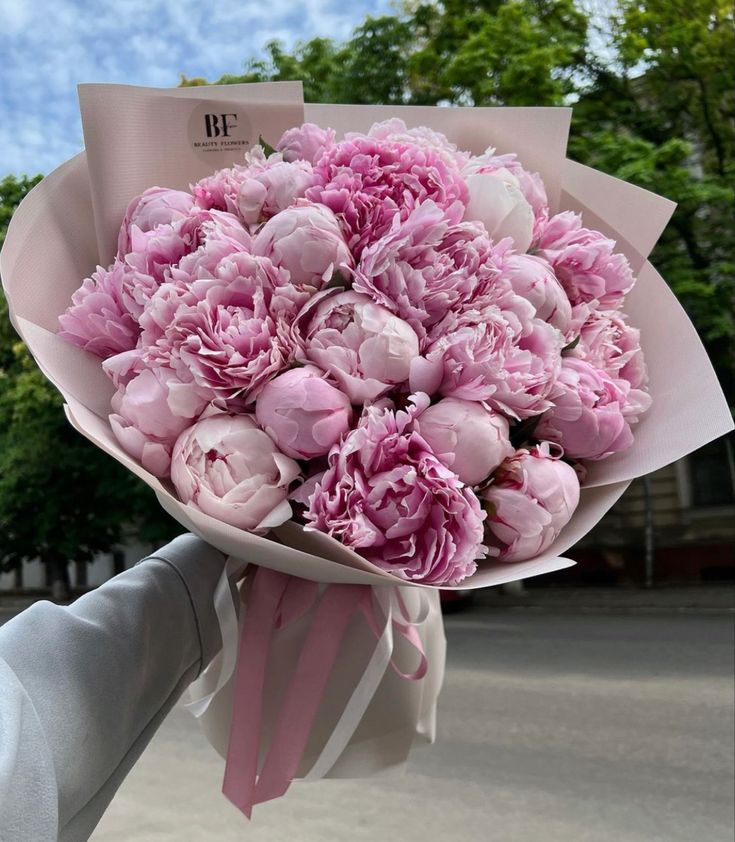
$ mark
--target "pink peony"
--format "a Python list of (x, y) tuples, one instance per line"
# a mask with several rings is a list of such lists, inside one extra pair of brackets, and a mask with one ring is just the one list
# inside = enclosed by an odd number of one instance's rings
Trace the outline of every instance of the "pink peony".
[(282, 211), (265, 223), (253, 241), (253, 253), (267, 257), (277, 266), (287, 271), (291, 283), (300, 288), (315, 291), (329, 283), (336, 274), (348, 275), (353, 265), (353, 259), (344, 239), (337, 219), (329, 209), (321, 205), (303, 202)]
[(305, 161), (288, 162), (269, 159), (262, 167), (252, 172), (239, 188), (236, 201), (239, 214), (247, 224), (253, 225), (278, 213), (289, 207), (297, 199), (303, 197), (315, 181), (312, 165)]
[(330, 452), (328, 469), (310, 497), (306, 517), (312, 528), (328, 533), (378, 566), (404, 580), (437, 585), (457, 583), (473, 573), (478, 559), (486, 553), (483, 543), (483, 514), (476, 496), (433, 454), (425, 441), (412, 428), (414, 416), (428, 405), (427, 396), (417, 396), (416, 403), (403, 412), (376, 405), (366, 408), (357, 428)]
[(330, 375), (355, 404), (374, 400), (408, 379), (411, 363), (419, 351), (419, 339), (410, 325), (364, 295), (352, 291), (327, 293), (315, 299), (299, 318), (297, 325), (298, 357), (315, 364)]
[(433, 200), (443, 209), (449, 209), (456, 201), (464, 202), (467, 195), (466, 187), (456, 167), (448, 166), (439, 152), (429, 146), (423, 147), (411, 142), (385, 140), (359, 135), (352, 135), (325, 152), (314, 169), (315, 185), (306, 192), (307, 199), (324, 204), (337, 214), (345, 228), (348, 244), (356, 256), (368, 245), (387, 233), (396, 214), (404, 220), (415, 205), (427, 199)]
[(290, 162), (298, 160), (304, 160), (315, 165), (326, 149), (330, 149), (335, 143), (335, 132), (331, 129), (324, 130), (312, 123), (305, 123), (301, 126), (289, 129), (283, 134), (276, 147), (285, 161)]
[(90, 278), (85, 279), (82, 285), (72, 296), (72, 304), (59, 318), (59, 336), (71, 343), (103, 358), (134, 348), (141, 330), (126, 306), (124, 287), (127, 270), (126, 265), (116, 260), (110, 269), (103, 269), (100, 265)]
[(145, 469), (156, 476), (165, 477), (169, 475), (172, 448), (177, 438), (205, 409), (208, 400), (199, 394), (192, 384), (182, 383), (169, 368), (146, 368), (140, 351), (130, 351), (108, 359), (103, 366), (119, 388), (112, 400), (113, 413), (109, 417), (113, 433), (124, 449), (140, 462)]
[(191, 379), (213, 399), (227, 406), (239, 407), (252, 401), (261, 385), (291, 363), (293, 352), (289, 325), (304, 302), (304, 295), (286, 281), (279, 270), (266, 258), (240, 253), (226, 257), (217, 268), (216, 278), (164, 284), (151, 300), (141, 319), (143, 329), (141, 340), (149, 364), (170, 367), (185, 381)]
[[(394, 142), (411, 143), (438, 153), (449, 167), (465, 167), (471, 158), (468, 154), (459, 150), (445, 135), (430, 128), (424, 126), (408, 129), (404, 121), (399, 118), (391, 118), (384, 121), (373, 124), (369, 131), (367, 136), (380, 140), (385, 140)], [(347, 134), (347, 139), (361, 135)]]
[(555, 328), (535, 317), (532, 304), (513, 294), (507, 292), (497, 298), (479, 299), (472, 302), (465, 311), (450, 315), (436, 326), (424, 356), (415, 360), (411, 368), (410, 385), (412, 390), (469, 400), (485, 401), (494, 409), (516, 419), (524, 419), (543, 412), (551, 407), (550, 393), (560, 369), (563, 340)]
[(614, 379), (619, 378), (627, 380), (633, 390), (645, 390), (648, 382), (647, 370), (640, 344), (640, 331), (627, 324), (624, 314), (614, 311), (592, 311), (581, 328), (578, 343), (569, 355), (583, 359), (605, 372)]
[(256, 404), (256, 417), (259, 424), (273, 440), (282, 452), (296, 459), (311, 459), (327, 454), (331, 447), (349, 431), (352, 420), (352, 409), (349, 400), (345, 394), (328, 383), (321, 372), (312, 365), (284, 372), (267, 383), (259, 395)]
[(615, 242), (599, 232), (582, 227), (582, 220), (579, 214), (569, 211), (554, 215), (542, 229), (538, 243), (538, 254), (550, 263), (573, 305), (595, 302), (603, 309), (618, 309), (624, 297), (633, 287), (635, 279), (627, 259), (623, 254), (614, 252)]
[(194, 196), (188, 192), (158, 187), (152, 187), (133, 199), (129, 204), (118, 236), (118, 257), (121, 259), (132, 250), (130, 236), (133, 226), (142, 232), (150, 232), (163, 225), (170, 225), (189, 216), (194, 203)]
[(213, 209), (237, 214), (237, 196), (241, 185), (248, 176), (248, 167), (244, 165), (236, 165), (230, 168), (223, 168), (191, 185), (190, 189), (194, 196), (197, 206), (205, 210)]
[(500, 466), (491, 484), (481, 492), (481, 498), (488, 514), (485, 528), (490, 552), (506, 562), (524, 561), (536, 557), (547, 549), (569, 521), (579, 502), (580, 494), (579, 480), (573, 467), (552, 454), (548, 444), (542, 444), (530, 450), (520, 450)]
[(298, 464), (280, 452), (266, 433), (260, 430), (250, 415), (214, 415), (199, 421), (181, 434), (174, 446), (171, 465), (171, 478), (182, 502), (226, 523), (245, 530), (264, 530), (281, 524), (291, 517), (291, 509), (287, 499), (290, 484), (299, 476)]
[(478, 485), (490, 475), (502, 461), (513, 454), (514, 450), (509, 441), (509, 424), (504, 417), (486, 408), (480, 403), (452, 398), (445, 398), (428, 408), (415, 419), (414, 428), (428, 444), (437, 457), (449, 468), (455, 472), (461, 481), (469, 485)]
[(523, 254), (509, 254), (502, 260), (500, 272), (500, 282), (507, 282), (517, 295), (529, 301), (535, 309), (537, 317), (557, 328), (568, 340), (572, 338), (569, 334), (572, 323), (572, 308), (565, 292), (547, 261), (540, 257)]
[(522, 253), (527, 251), (532, 242), (534, 221), (533, 210), (525, 198), (513, 176), (502, 170), (498, 172), (474, 172), (465, 176), (469, 195), (464, 216), (465, 220), (482, 223), (492, 240), (497, 243), (506, 238), (512, 239), (515, 250)]
[(534, 219), (532, 231), (533, 242), (537, 239), (549, 216), (549, 206), (546, 191), (542, 180), (539, 174), (527, 171), (521, 164), (514, 153), (496, 155), (494, 149), (490, 148), (482, 155), (472, 158), (463, 170), (463, 175), (467, 177), (473, 174), (493, 174), (503, 180), (516, 186), (532, 209)]
[(481, 226), (459, 222), (461, 208), (458, 204), (446, 211), (429, 199), (414, 209), (404, 221), (400, 216), (394, 217), (391, 230), (364, 250), (355, 272), (353, 288), (370, 296), (380, 304), (392, 310), (408, 322), (423, 340), (427, 330), (454, 309), (468, 300), (478, 284), (489, 283), (496, 273), (492, 258), (492, 244)]
[(614, 380), (606, 373), (583, 360), (570, 356), (564, 358), (558, 379), (551, 397), (555, 406), (541, 418), (535, 432), (536, 437), (558, 443), (569, 458), (597, 460), (628, 448), (633, 442), (630, 424), (634, 419), (628, 409), (629, 383), (621, 379)]

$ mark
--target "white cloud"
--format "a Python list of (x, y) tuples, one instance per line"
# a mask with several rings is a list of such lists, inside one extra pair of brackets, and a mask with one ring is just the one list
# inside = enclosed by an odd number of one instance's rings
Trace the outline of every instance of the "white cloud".
[(276, 37), (291, 43), (318, 35), (342, 39), (369, 13), (389, 12), (389, 0), (355, 0), (349, 5), (339, 0), (268, 0), (221, 0), (213, 5), (194, 0), (126, 0), (114, 3), (91, 0), (0, 0), (0, 54), (4, 55), (0, 70), (0, 177), (8, 172), (21, 173), (47, 172), (81, 148), (81, 130), (78, 117), (76, 87), (79, 82), (112, 82), (165, 87), (177, 84), (180, 73), (215, 78), (225, 73), (239, 73), (246, 59), (260, 53), (265, 42)]

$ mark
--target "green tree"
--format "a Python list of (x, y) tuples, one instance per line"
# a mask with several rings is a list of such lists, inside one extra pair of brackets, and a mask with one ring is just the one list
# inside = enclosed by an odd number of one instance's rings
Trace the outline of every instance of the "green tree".
[[(68, 593), (68, 562), (88, 562), (98, 553), (109, 552), (132, 534), (145, 543), (164, 540), (180, 530), (159, 507), (151, 491), (144, 484), (77, 433), (66, 421), (61, 395), (46, 381), (10, 325), (5, 298), (0, 292), (0, 570), (17, 569), (25, 560), (38, 559), (47, 567), (49, 580), (58, 596)], [(6, 178), (0, 184), (0, 245), (4, 240), (7, 224), (16, 206), (40, 178)]]
[[(366, 19), (342, 45), (319, 37), (297, 45), (290, 53), (278, 42), (268, 43), (265, 58), (248, 60), (243, 76), (223, 76), (217, 83), (303, 79), (306, 100), (327, 102), (495, 105), (574, 105), (570, 157), (669, 197), (679, 206), (652, 257), (687, 310), (707, 346), (731, 402), (735, 402), (733, 375), (735, 368), (735, 226), (733, 182), (735, 154), (735, 35), (732, 6), (722, 0), (621, 0), (607, 18), (593, 24), (583, 5), (569, 0), (449, 0), (426, 2), (405, 2), (403, 14)], [(200, 80), (183, 80), (183, 84), (207, 84)], [(594, 50), (592, 40), (605, 46)]]

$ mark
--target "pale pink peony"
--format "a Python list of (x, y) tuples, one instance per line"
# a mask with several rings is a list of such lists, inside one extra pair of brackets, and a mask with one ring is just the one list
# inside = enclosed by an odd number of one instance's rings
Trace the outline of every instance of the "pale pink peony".
[(533, 210), (520, 189), (515, 178), (504, 170), (497, 172), (475, 172), (465, 176), (469, 196), (464, 215), (466, 221), (482, 223), (492, 240), (497, 243), (506, 238), (511, 238), (515, 250), (521, 253), (526, 252), (530, 246), (533, 238), (534, 217)]
[(445, 398), (428, 408), (415, 419), (414, 427), (435, 454), (445, 465), (456, 473), (461, 481), (469, 485), (478, 485), (490, 475), (502, 461), (513, 454), (514, 450), (509, 441), (509, 424), (504, 417), (488, 409), (480, 403), (452, 398)]
[(312, 362), (328, 373), (355, 404), (374, 400), (408, 379), (411, 363), (419, 351), (418, 337), (410, 325), (364, 295), (353, 291), (326, 293), (314, 300), (299, 318), (297, 325), (298, 356), (305, 361)]
[(352, 409), (348, 397), (325, 380), (323, 373), (311, 365), (284, 372), (268, 382), (259, 394), (256, 404), (256, 420), (285, 454), (294, 458), (308, 460), (327, 454), (331, 447), (349, 431), (352, 420)]
[(304, 302), (304, 294), (288, 283), (267, 258), (240, 253), (225, 258), (212, 279), (164, 284), (151, 300), (141, 319), (142, 330), (141, 341), (150, 365), (163, 365), (176, 371), (182, 380), (191, 379), (221, 405), (237, 408), (250, 402), (265, 382), (290, 364), (294, 351), (289, 325)]
[(480, 496), (488, 514), (485, 528), (491, 555), (497, 555), (501, 561), (514, 562), (531, 559), (546, 551), (570, 519), (579, 503), (580, 491), (579, 481), (574, 468), (552, 453), (547, 443), (528, 450), (520, 450), (500, 466), (491, 484), (482, 491)]
[(250, 415), (233, 416), (220, 414), (202, 419), (181, 434), (174, 447), (171, 465), (171, 478), (182, 502), (224, 522), (244, 530), (264, 530), (281, 524), (291, 517), (291, 509), (288, 500), (289, 485), (299, 476), (299, 465), (278, 450), (268, 435), (259, 428)]
[(517, 295), (527, 300), (533, 305), (537, 317), (557, 328), (567, 340), (571, 340), (570, 331), (572, 324), (572, 308), (565, 292), (547, 261), (537, 256), (511, 253), (501, 261), (500, 276), (501, 282), (507, 282)]
[(118, 257), (121, 259), (132, 250), (130, 233), (133, 226), (143, 233), (152, 231), (163, 225), (169, 225), (190, 216), (194, 202), (194, 196), (188, 192), (159, 187), (152, 187), (133, 199), (129, 204), (118, 236)]
[(90, 278), (85, 279), (82, 285), (72, 296), (72, 304), (59, 318), (59, 336), (72, 344), (103, 358), (134, 348), (138, 339), (140, 328), (126, 306), (124, 286), (128, 268), (117, 259), (109, 269), (103, 269), (100, 265)]
[(635, 419), (638, 406), (638, 396), (634, 394), (635, 408), (628, 406), (631, 385), (625, 380), (612, 378), (606, 373), (583, 360), (570, 356), (564, 358), (558, 379), (551, 397), (555, 406), (543, 416), (536, 429), (534, 436), (559, 444), (569, 458), (597, 460), (626, 449), (634, 442), (630, 426)]
[(581, 215), (567, 210), (552, 217), (542, 230), (538, 242), (538, 254), (549, 262), (566, 291), (572, 305), (594, 302), (602, 309), (616, 309), (620, 307), (624, 297), (633, 287), (635, 279), (627, 259), (623, 254), (614, 252), (615, 242), (599, 232), (582, 227)]
[(239, 214), (247, 224), (254, 225), (286, 209), (298, 198), (302, 198), (315, 182), (312, 166), (308, 162), (299, 160), (291, 162), (271, 160), (277, 156), (272, 156), (264, 166), (251, 174), (240, 186), (236, 201)]
[[(384, 121), (373, 124), (368, 133), (368, 137), (396, 142), (411, 143), (438, 153), (449, 167), (457, 167), (462, 168), (468, 164), (470, 157), (467, 153), (461, 151), (443, 134), (425, 126), (407, 128), (405, 122), (399, 118), (391, 118)], [(346, 139), (360, 135), (352, 134), (347, 134)]]
[(647, 369), (640, 344), (640, 330), (627, 324), (625, 315), (618, 311), (592, 311), (581, 327), (578, 345), (568, 353), (573, 356), (583, 359), (606, 372), (613, 379), (620, 378), (628, 381), (632, 390), (646, 390), (648, 379)]
[(304, 123), (302, 126), (286, 130), (277, 144), (276, 148), (282, 155), (284, 160), (288, 162), (303, 160), (315, 165), (326, 149), (330, 149), (335, 143), (335, 132), (331, 129), (324, 130), (312, 123)]
[(463, 175), (467, 177), (473, 174), (493, 174), (509, 183), (514, 184), (520, 191), (532, 210), (534, 219), (532, 231), (533, 242), (537, 239), (549, 216), (549, 204), (543, 181), (538, 173), (532, 173), (525, 169), (518, 160), (515, 153), (496, 155), (494, 149), (490, 148), (482, 155), (472, 158), (463, 169)]
[(287, 271), (291, 283), (300, 288), (315, 291), (326, 285), (338, 274), (348, 275), (353, 266), (353, 260), (335, 216), (330, 210), (322, 205), (302, 202), (282, 211), (266, 222), (258, 232), (253, 242), (253, 253), (268, 257), (274, 265)]
[(240, 187), (248, 176), (249, 170), (248, 165), (236, 165), (230, 168), (223, 168), (191, 185), (190, 189), (195, 198), (197, 206), (206, 210), (213, 209), (237, 214), (237, 197)]
[(181, 382), (172, 370), (161, 367), (152, 369), (145, 366), (141, 351), (130, 351), (108, 359), (102, 366), (119, 388), (112, 400), (112, 411), (109, 420), (114, 434), (124, 449), (154, 476), (165, 477), (169, 475), (172, 448), (177, 438), (205, 409), (207, 401), (192, 384)]
[(353, 288), (368, 295), (407, 321), (423, 341), (428, 330), (454, 309), (467, 302), (478, 285), (489, 284), (497, 273), (493, 260), (492, 245), (483, 227), (470, 223), (461, 223), (461, 205), (456, 205), (446, 211), (429, 199), (414, 209), (405, 220), (396, 215), (389, 231), (363, 251), (355, 272)]
[(560, 369), (563, 339), (555, 328), (535, 317), (532, 304), (507, 290), (496, 299), (476, 299), (463, 312), (451, 314), (434, 328), (433, 337), (424, 354), (412, 364), (410, 384), (412, 390), (469, 400), (485, 401), (494, 409), (516, 419), (524, 419), (543, 412), (551, 407), (550, 393)]
[(328, 469), (310, 497), (306, 517), (312, 528), (328, 533), (378, 566), (404, 580), (439, 585), (458, 583), (475, 571), (477, 560), (486, 554), (482, 543), (484, 514), (474, 493), (434, 455), (422, 437), (412, 429), (414, 416), (429, 404), (426, 395), (416, 397), (416, 403), (403, 412), (376, 405), (366, 408), (357, 428), (330, 452)]
[(416, 204), (431, 198), (443, 209), (448, 209), (458, 201), (464, 203), (468, 191), (456, 167), (448, 166), (441, 154), (431, 147), (423, 147), (411, 142), (385, 140), (359, 135), (353, 135), (326, 151), (314, 169), (316, 184), (307, 191), (306, 198), (326, 205), (339, 217), (346, 231), (348, 244), (357, 258), (365, 247), (379, 238), (388, 231), (395, 215), (405, 219)]

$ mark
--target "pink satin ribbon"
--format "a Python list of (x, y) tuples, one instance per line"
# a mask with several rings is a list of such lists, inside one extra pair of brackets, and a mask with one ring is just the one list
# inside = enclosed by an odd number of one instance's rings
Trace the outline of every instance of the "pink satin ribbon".
[[(318, 587), (315, 583), (264, 568), (257, 568), (241, 632), (234, 692), (233, 709), (223, 787), (224, 795), (250, 819), (254, 805), (282, 796), (296, 777), (318, 709), (348, 626), (358, 610), (363, 613), (377, 639), (381, 634), (372, 587), (363, 585), (328, 585), (320, 598), (301, 650), (297, 664), (279, 708), (269, 748), (259, 771), (258, 766), (262, 725), (263, 694), (273, 633), (309, 611), (318, 596)], [(405, 680), (419, 680), (425, 675), (428, 665), (418, 630), (411, 621), (400, 593), (396, 591), (400, 619), (392, 619), (394, 630), (420, 653), (419, 667), (411, 673), (402, 672), (391, 660), (392, 669)]]

